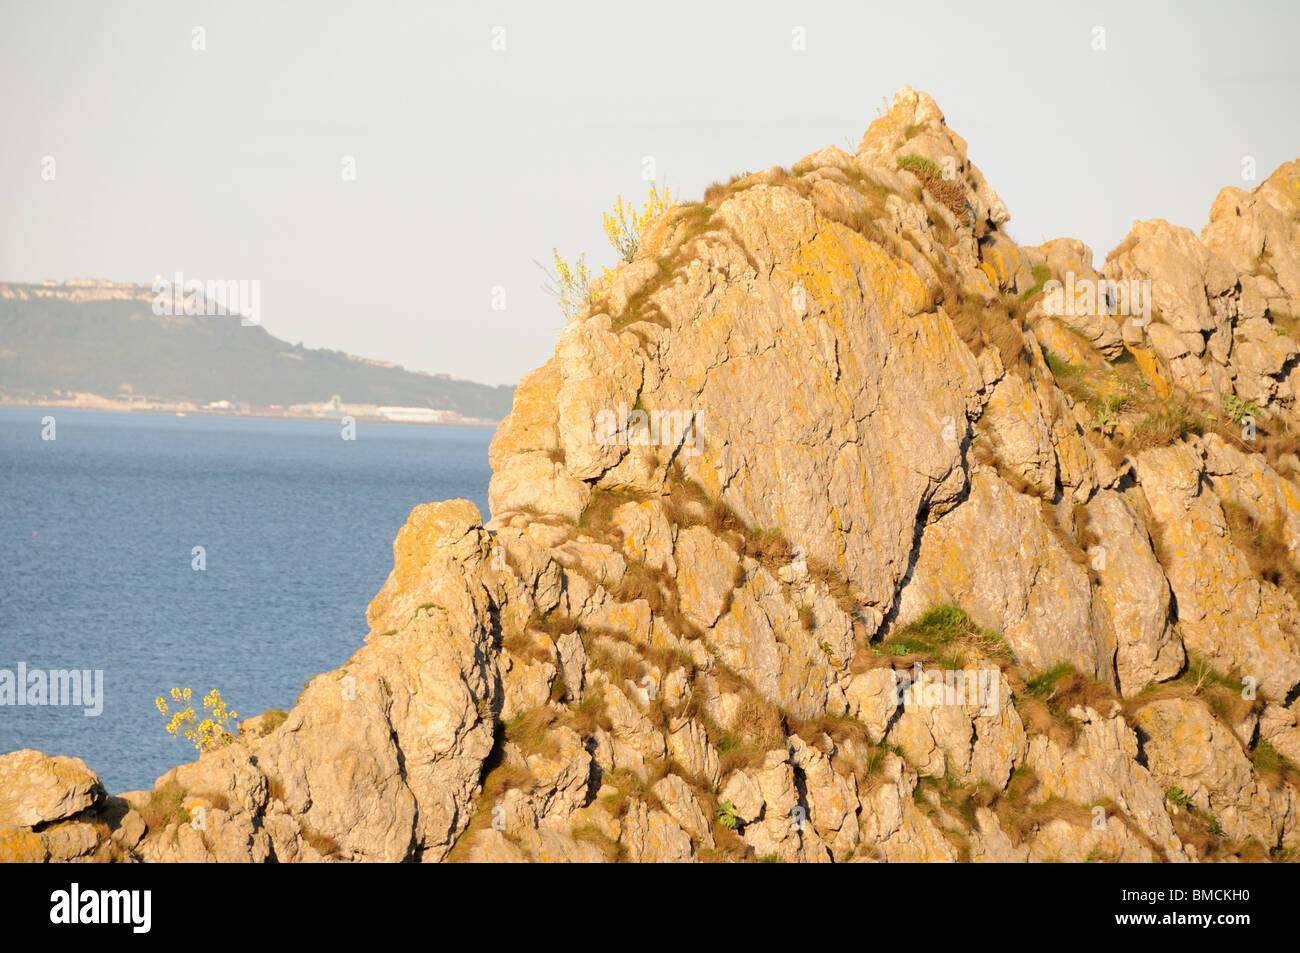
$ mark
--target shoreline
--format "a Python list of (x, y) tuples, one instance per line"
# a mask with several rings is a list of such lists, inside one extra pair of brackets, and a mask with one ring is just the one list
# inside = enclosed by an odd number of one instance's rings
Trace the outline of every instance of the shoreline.
[(0, 407), (55, 408), (107, 412), (149, 413), (162, 415), (220, 417), (243, 419), (274, 419), (320, 421), (339, 421), (348, 415), (356, 421), (417, 426), (438, 426), (468, 428), (495, 429), (502, 422), (461, 416), (451, 420), (406, 420), (364, 412), (321, 414), (306, 412), (296, 412), (287, 408), (259, 408), (244, 412), (227, 408), (217, 409), (201, 407), (190, 402), (151, 402), (77, 399), (71, 400), (18, 400), (0, 397)]

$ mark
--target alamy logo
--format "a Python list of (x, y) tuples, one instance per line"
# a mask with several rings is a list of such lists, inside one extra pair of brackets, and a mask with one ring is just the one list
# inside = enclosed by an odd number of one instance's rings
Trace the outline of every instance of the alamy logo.
[(703, 438), (700, 415), (694, 411), (633, 409), (630, 413), (626, 404), (620, 403), (617, 410), (603, 409), (595, 415), (595, 439), (600, 445), (652, 446), (681, 447), (684, 455), (693, 457), (701, 454)]
[(981, 715), (996, 715), (1000, 705), (1000, 673), (998, 669), (924, 670), (918, 661), (911, 673), (894, 671), (894, 704), (912, 707), (966, 706), (979, 707)]
[(26, 662), (19, 662), (16, 670), (0, 669), (0, 706), (55, 706), (82, 707), (85, 717), (95, 717), (103, 713), (103, 670), (28, 670)]
[(1122, 316), (1135, 318), (1132, 323), (1136, 327), (1144, 327), (1151, 322), (1151, 280), (1077, 279), (1071, 270), (1065, 274), (1065, 283), (1053, 278), (1044, 284), (1042, 306), (1045, 313), (1051, 316)]
[(51, 895), (50, 922), (54, 924), (130, 924), (134, 933), (149, 933), (151, 926), (151, 890), (80, 890), (78, 883), (72, 882), (69, 890), (56, 890)]
[(170, 281), (160, 276), (155, 278), (152, 288), (154, 295), (152, 310), (155, 315), (220, 316), (228, 315), (241, 317), (241, 326), (260, 325), (260, 281), (243, 279), (211, 280), (185, 279), (182, 273), (177, 272)]

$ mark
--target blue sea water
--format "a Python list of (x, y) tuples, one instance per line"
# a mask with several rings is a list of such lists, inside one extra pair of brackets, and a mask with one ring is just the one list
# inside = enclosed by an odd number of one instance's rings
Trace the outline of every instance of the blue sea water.
[[(162, 771), (196, 756), (192, 746), (165, 733), (153, 699), (173, 686), (192, 687), (196, 701), (216, 687), (241, 719), (271, 708), (290, 708), (308, 677), (339, 666), (360, 646), (366, 633), (365, 610), (392, 567), (392, 541), (414, 505), (462, 496), (475, 502), (486, 519), (490, 430), (357, 422), (355, 440), (343, 440), (338, 422), (237, 418), (0, 407), (0, 668), (103, 670), (103, 714), (87, 717), (81, 708), (0, 706), (0, 753), (26, 747), (83, 758), (112, 792), (150, 787)], [(42, 417), (55, 417), (55, 440), (42, 440)], [(195, 546), (203, 546), (206, 569), (193, 569)]]

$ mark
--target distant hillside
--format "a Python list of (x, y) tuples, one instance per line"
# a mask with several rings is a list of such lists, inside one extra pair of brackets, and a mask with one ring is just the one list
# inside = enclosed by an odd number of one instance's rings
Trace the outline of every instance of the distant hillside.
[(463, 416), (500, 421), (510, 410), (514, 387), (497, 387), (408, 371), (353, 357), (339, 351), (308, 349), (279, 340), (258, 326), (242, 327), (238, 316), (154, 316), (148, 286), (106, 286), (102, 289), (0, 284), (0, 396), (21, 399), (51, 398), (57, 392), (89, 392), (108, 397), (144, 395), (165, 400), (196, 401), (234, 400), (255, 405), (282, 405), (326, 401), (336, 393), (347, 403), (413, 406), (455, 411)]

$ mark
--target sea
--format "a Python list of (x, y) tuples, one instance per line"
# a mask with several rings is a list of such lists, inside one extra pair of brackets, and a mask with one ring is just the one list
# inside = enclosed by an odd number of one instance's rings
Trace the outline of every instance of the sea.
[[(350, 440), (341, 422), (0, 406), (0, 753), (26, 748), (82, 758), (112, 793), (151, 788), (161, 772), (197, 756), (191, 743), (168, 734), (154, 698), (188, 687), (200, 715), (202, 697), (215, 688), (241, 720), (269, 709), (289, 709), (312, 675), (339, 667), (360, 646), (368, 630), (364, 612), (392, 568), (392, 541), (415, 505), (451, 498), (471, 499), (487, 519), (489, 429), (357, 421)], [(5, 673), (16, 683), (20, 665), (26, 674), (70, 671), (84, 673), (82, 705), (17, 704), (21, 691), (4, 692)]]

